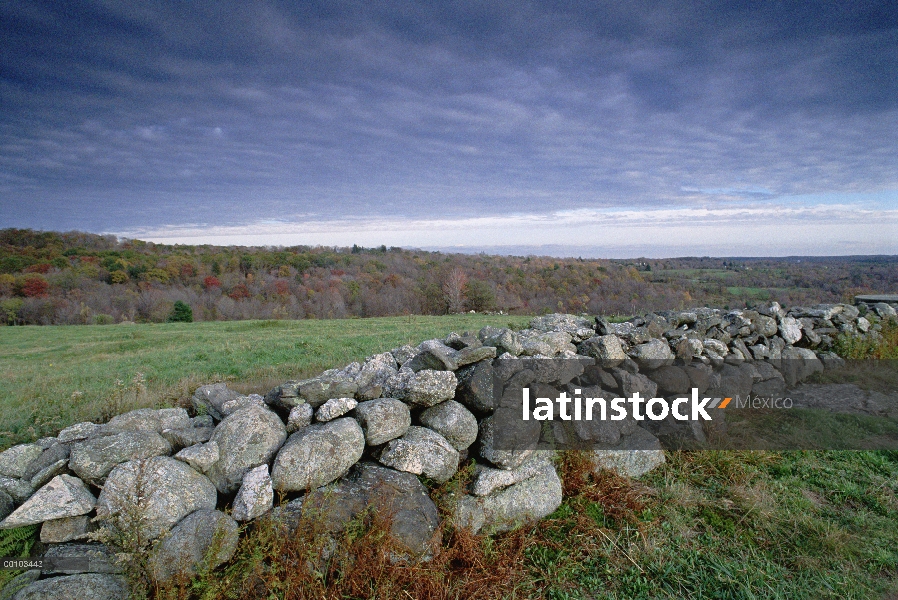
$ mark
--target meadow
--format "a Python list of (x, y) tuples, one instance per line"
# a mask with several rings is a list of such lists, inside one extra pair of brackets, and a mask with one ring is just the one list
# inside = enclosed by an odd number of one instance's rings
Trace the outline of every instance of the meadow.
[[(895, 598), (898, 591), (898, 451), (743, 452), (739, 451), (668, 452), (667, 464), (637, 480), (589, 472), (582, 459), (572, 452), (560, 457), (558, 467), (565, 484), (565, 503), (544, 521), (498, 536), (472, 536), (451, 527), (451, 498), (471, 475), (469, 467), (441, 487), (428, 482), (443, 515), (442, 548), (433, 561), (417, 565), (390, 563), (376, 519), (367, 519), (346, 530), (328, 564), (321, 570), (295, 568), (313, 542), (301, 534), (287, 540), (262, 524), (247, 531), (232, 562), (173, 589), (146, 589), (151, 598), (538, 598), (566, 599), (681, 598)], [(182, 404), (198, 384), (224, 380), (243, 392), (263, 392), (285, 379), (307, 376), (400, 345), (487, 325), (523, 327), (530, 317), (459, 315), (455, 316), (332, 320), (220, 322), (94, 326), (0, 327), (0, 422), (4, 431), (2, 446), (52, 433), (73, 421), (97, 419), (138, 406)], [(31, 548), (37, 528), (29, 528), (25, 544), (4, 533), (0, 545), (7, 555)], [(853, 345), (843, 350), (856, 358), (881, 355), (883, 347)], [(894, 354), (895, 335), (885, 339)]]

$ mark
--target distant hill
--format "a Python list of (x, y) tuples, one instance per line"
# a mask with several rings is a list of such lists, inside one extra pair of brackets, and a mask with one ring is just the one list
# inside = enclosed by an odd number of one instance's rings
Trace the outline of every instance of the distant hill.
[(898, 256), (750, 258), (686, 258), (621, 260), (456, 254), (396, 248), (308, 247), (169, 246), (80, 232), (55, 233), (20, 229), (0, 230), (0, 320), (10, 324), (87, 324), (129, 321), (160, 322), (168, 319), (177, 300), (189, 304), (196, 320), (285, 319), (366, 317), (412, 314), (441, 314), (473, 310), (533, 314), (552, 312), (622, 314), (705, 305), (737, 307), (773, 300), (790, 305), (850, 300), (856, 294), (898, 291)]

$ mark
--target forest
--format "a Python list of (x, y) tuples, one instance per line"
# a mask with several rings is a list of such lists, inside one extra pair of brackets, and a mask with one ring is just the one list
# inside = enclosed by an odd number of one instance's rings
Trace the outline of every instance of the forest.
[(734, 308), (775, 300), (788, 305), (851, 301), (854, 294), (898, 291), (898, 256), (743, 258), (689, 257), (685, 258), (613, 260), (444, 253), (392, 247), (263, 247), (166, 245), (81, 232), (51, 232), (9, 228), (0, 231), (0, 323), (11, 325), (99, 324), (177, 320), (314, 319), (498, 311), (511, 314), (538, 314), (557, 312), (617, 315), (709, 305)]

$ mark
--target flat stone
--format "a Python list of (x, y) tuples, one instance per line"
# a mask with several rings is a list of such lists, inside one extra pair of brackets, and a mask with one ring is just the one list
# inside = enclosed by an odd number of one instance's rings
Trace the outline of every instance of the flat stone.
[(42, 524), (40, 532), (40, 541), (45, 544), (58, 543), (62, 543), (84, 539), (95, 528), (91, 522), (91, 518), (86, 514), (72, 517), (68, 517), (46, 521)]
[(178, 450), (209, 441), (214, 431), (214, 427), (187, 427), (189, 428), (170, 429), (166, 429), (161, 432), (162, 437), (171, 444), (173, 450)]
[(21, 476), (22, 479), (32, 479), (40, 472), (50, 466), (60, 461), (67, 461), (70, 455), (70, 448), (67, 444), (63, 444), (55, 442), (44, 449), (42, 453), (28, 464)]
[(22, 478), (29, 464), (40, 456), (44, 452), (44, 448), (36, 444), (22, 444), (11, 447), (0, 454), (0, 475), (16, 478)]
[(274, 489), (281, 491), (304, 491), (325, 485), (339, 478), (355, 463), (361, 458), (365, 444), (364, 434), (355, 419), (344, 417), (326, 423), (311, 425), (292, 434), (276, 457), (271, 472), (271, 477)]
[(267, 463), (246, 472), (242, 484), (234, 501), (232, 516), (237, 521), (248, 521), (256, 518), (268, 512), (273, 507), (274, 493)]
[(360, 403), (355, 410), (355, 416), (364, 433), (366, 444), (370, 446), (380, 445), (405, 434), (411, 423), (410, 411), (408, 405), (397, 399), (385, 398), (372, 400)]
[(476, 496), (485, 496), (497, 491), (535, 476), (551, 461), (551, 452), (538, 451), (517, 468), (508, 470), (492, 468), (478, 463), (476, 468), (474, 481), (471, 487), (472, 494)]
[(495, 358), (497, 354), (497, 348), (490, 346), (480, 346), (478, 347), (470, 347), (464, 348), (456, 352), (453, 357), (458, 368), (485, 360)]
[(40, 489), (20, 507), (0, 523), (0, 529), (8, 529), (35, 524), (50, 520), (81, 515), (90, 512), (94, 507), (97, 500), (82, 481), (69, 475), (59, 475)]
[(117, 564), (113, 553), (108, 546), (103, 544), (87, 543), (67, 543), (50, 545), (44, 553), (44, 559), (66, 559), (67, 564), (60, 566), (45, 566), (42, 572), (42, 576), (69, 575), (87, 573), (116, 574), (121, 572), (121, 567)]
[(91, 422), (81, 422), (65, 428), (59, 432), (57, 439), (59, 443), (65, 444), (83, 440), (93, 435), (101, 426)]
[(101, 426), (102, 435), (132, 431), (152, 431), (159, 433), (165, 429), (187, 428), (192, 426), (190, 419), (185, 409), (181, 408), (147, 409), (134, 410), (114, 417), (107, 423)]

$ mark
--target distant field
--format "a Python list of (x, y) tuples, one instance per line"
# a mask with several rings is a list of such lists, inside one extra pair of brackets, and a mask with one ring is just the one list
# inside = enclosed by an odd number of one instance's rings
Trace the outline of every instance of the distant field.
[(187, 398), (194, 388), (208, 382), (227, 381), (244, 392), (264, 392), (285, 379), (302, 377), (407, 343), (416, 344), (425, 339), (444, 336), (451, 331), (477, 330), (488, 324), (499, 326), (524, 326), (532, 317), (469, 314), (448, 316), (426, 316), (333, 320), (208, 322), (185, 324), (146, 324), (98, 326), (0, 327), (0, 449), (15, 442), (55, 433), (60, 428), (82, 420), (93, 420), (140, 405), (174, 404)]

